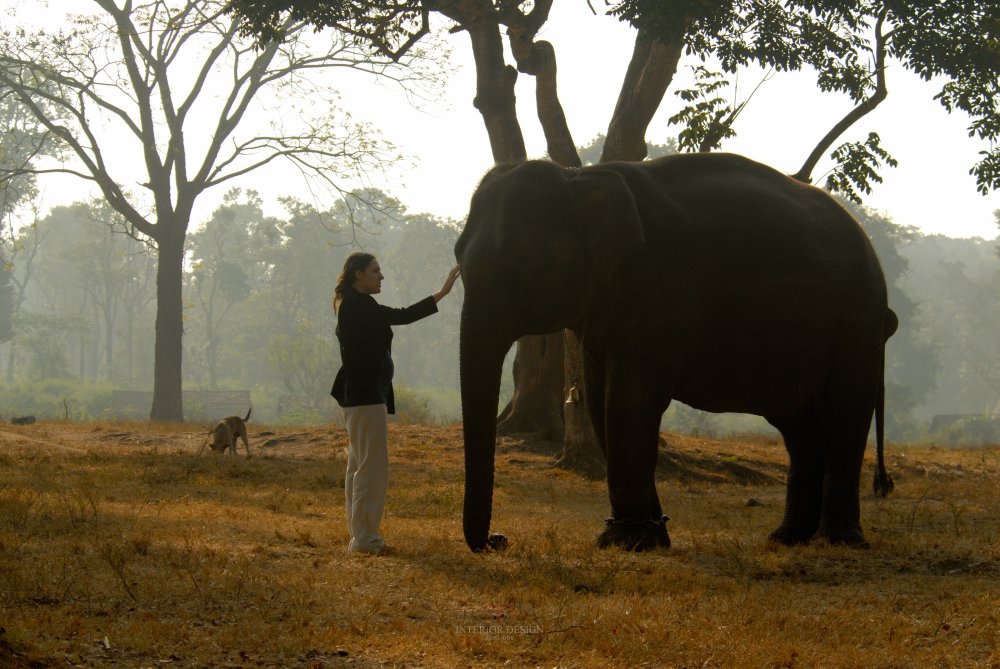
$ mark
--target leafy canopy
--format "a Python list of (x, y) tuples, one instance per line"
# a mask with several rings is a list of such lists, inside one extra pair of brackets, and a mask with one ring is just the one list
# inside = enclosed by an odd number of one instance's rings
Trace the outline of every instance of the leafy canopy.
[[(989, 147), (980, 152), (981, 159), (969, 172), (976, 177), (978, 190), (985, 194), (1000, 187), (1000, 3), (977, 0), (788, 0), (782, 3), (751, 0), (605, 0), (612, 14), (635, 26), (654, 31), (663, 41), (682, 39), (687, 52), (704, 61), (714, 57), (729, 74), (752, 63), (779, 71), (810, 68), (816, 71), (820, 90), (847, 94), (856, 103), (873, 97), (879, 82), (875, 64), (888, 57), (928, 81), (942, 82), (936, 98), (949, 112), (960, 111), (970, 116), (969, 136), (980, 139)], [(852, 161), (840, 174), (864, 174), (866, 167), (882, 161), (892, 165), (891, 158), (880, 149), (876, 138), (835, 149), (834, 158), (849, 156)], [(707, 110), (688, 112), (706, 127), (719, 110), (714, 106)], [(881, 19), (885, 27), (884, 42), (877, 41), (874, 28)], [(865, 192), (867, 182), (860, 182), (857, 187)]]

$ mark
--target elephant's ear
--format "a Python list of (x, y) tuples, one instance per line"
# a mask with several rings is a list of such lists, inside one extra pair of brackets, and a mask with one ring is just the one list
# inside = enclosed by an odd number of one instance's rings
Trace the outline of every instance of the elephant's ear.
[(598, 272), (612, 272), (631, 250), (645, 240), (635, 197), (621, 174), (610, 170), (578, 171), (570, 180), (576, 212), (589, 258)]

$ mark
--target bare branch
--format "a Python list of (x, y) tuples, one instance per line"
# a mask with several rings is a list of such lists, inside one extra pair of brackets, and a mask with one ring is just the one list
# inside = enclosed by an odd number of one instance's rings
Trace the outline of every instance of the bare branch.
[[(67, 173), (97, 183), (107, 201), (143, 234), (157, 239), (160, 219), (172, 218), (186, 229), (192, 203), (201, 192), (283, 158), (331, 183), (345, 173), (337, 161), (360, 161), (363, 165), (349, 174), (356, 180), (378, 162), (357, 147), (366, 142), (361, 131), (319, 126), (244, 139), (236, 135), (250, 106), (266, 88), (287, 87), (291, 94), (282, 97), (329, 103), (327, 92), (304, 75), (337, 67), (366, 71), (408, 87), (413, 80), (396, 64), (404, 50), (395, 47), (392, 57), (366, 57), (359, 44), (338, 39), (324, 40), (319, 51), (306, 42), (310, 29), (303, 21), (285, 21), (286, 40), (257, 49), (247, 41), (239, 41), (237, 23), (226, 12), (226, 3), (213, 0), (187, 0), (179, 4), (156, 0), (140, 3), (94, 0), (105, 14), (69, 35), (3, 35), (0, 62), (0, 86), (16, 91), (49, 134), (67, 147), (79, 166), (25, 170), (19, 174)], [(129, 136), (139, 139), (147, 178), (144, 185), (154, 198), (157, 223), (141, 215), (112, 176), (105, 154), (112, 129), (108, 124), (123, 123)], [(192, 175), (188, 121), (196, 105), (207, 97), (207, 90), (222, 94), (213, 128), (204, 134), (206, 140)], [(178, 78), (173, 70), (197, 57), (195, 69), (187, 67), (184, 97), (175, 97)], [(428, 68), (415, 74), (430, 81), (437, 75)], [(193, 47), (204, 52), (188, 56)], [(306, 140), (319, 127), (323, 132)]]

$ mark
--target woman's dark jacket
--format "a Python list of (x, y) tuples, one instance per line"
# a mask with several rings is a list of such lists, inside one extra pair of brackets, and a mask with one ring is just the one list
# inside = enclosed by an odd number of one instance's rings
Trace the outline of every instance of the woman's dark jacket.
[(336, 331), (343, 365), (337, 375), (331, 394), (343, 408), (385, 403), (389, 414), (395, 413), (394, 398), (392, 386), (393, 366), (391, 356), (392, 326), (412, 323), (438, 311), (435, 299), (431, 296), (406, 308), (391, 308), (378, 304), (372, 296), (349, 289), (339, 307)]

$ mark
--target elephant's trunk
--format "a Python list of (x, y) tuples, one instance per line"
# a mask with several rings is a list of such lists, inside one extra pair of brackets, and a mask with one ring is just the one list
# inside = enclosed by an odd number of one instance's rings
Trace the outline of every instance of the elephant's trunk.
[(460, 337), (460, 373), (465, 455), (465, 491), (463, 517), (463, 529), (468, 546), (475, 552), (488, 548), (493, 494), (496, 423), (501, 371), (505, 355), (513, 341), (506, 341), (497, 331), (497, 323), (492, 319), (478, 319), (471, 316), (467, 303), (463, 308)]

